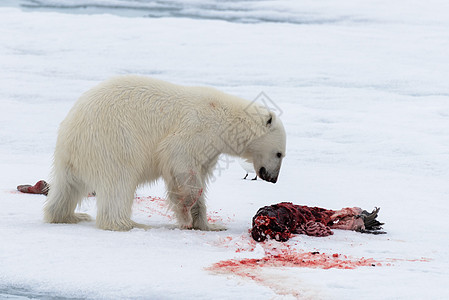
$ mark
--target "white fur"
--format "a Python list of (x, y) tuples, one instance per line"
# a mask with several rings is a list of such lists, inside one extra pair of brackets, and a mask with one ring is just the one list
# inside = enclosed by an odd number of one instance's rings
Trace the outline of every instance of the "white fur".
[[(181, 228), (193, 228), (203, 230), (220, 230), (207, 222), (205, 199), (206, 184), (221, 153), (253, 159), (255, 170), (264, 167), (272, 180), (277, 177), (285, 151), (285, 134), (281, 121), (265, 108), (207, 87), (184, 87), (153, 79), (136, 76), (121, 76), (101, 83), (81, 96), (60, 126), (54, 157), (53, 178), (44, 211), (44, 221), (52, 223), (74, 223), (89, 219), (88, 215), (74, 213), (75, 209), (88, 192), (95, 191), (98, 209), (96, 221), (99, 228), (122, 231), (144, 226), (131, 221), (131, 208), (137, 186), (163, 178), (166, 184), (168, 197)], [(282, 152), (281, 159), (275, 155)]]
[(252, 173), (256, 173), (254, 169), (254, 165), (251, 160), (247, 159), (243, 159), (239, 158), (237, 160), (240, 165), (247, 173), (247, 174)]

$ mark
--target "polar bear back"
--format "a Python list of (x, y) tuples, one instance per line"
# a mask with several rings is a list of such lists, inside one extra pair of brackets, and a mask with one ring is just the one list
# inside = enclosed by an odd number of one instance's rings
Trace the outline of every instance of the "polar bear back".
[[(218, 138), (218, 133), (234, 121), (228, 116), (232, 115), (234, 119), (246, 118), (244, 108), (249, 105), (249, 101), (223, 93), (213, 88), (201, 87), (185, 87), (154, 79), (137, 76), (122, 76), (113, 78), (98, 85), (82, 95), (61, 124), (55, 154), (59, 158), (54, 162), (73, 167), (71, 172), (94, 184), (102, 177), (120, 177), (127, 176), (133, 180), (133, 185), (153, 180), (161, 176), (163, 157), (177, 157), (171, 153), (162, 153), (169, 151), (188, 151), (197, 152), (211, 144), (220, 149), (222, 141)], [(171, 145), (169, 150), (164, 143), (171, 136), (176, 136), (179, 147)], [(197, 138), (200, 131), (202, 138)]]

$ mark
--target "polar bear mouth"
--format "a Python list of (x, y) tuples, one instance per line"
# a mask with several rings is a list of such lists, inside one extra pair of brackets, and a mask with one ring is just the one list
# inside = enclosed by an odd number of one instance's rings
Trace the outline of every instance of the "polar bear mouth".
[(277, 181), (278, 175), (274, 176), (273, 176), (266, 171), (265, 167), (261, 167), (259, 170), (258, 175), (260, 178), (264, 180), (269, 182), (276, 183)]

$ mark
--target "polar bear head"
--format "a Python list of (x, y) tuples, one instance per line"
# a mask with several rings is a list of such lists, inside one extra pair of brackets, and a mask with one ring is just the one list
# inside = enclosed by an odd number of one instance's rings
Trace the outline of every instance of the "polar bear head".
[(272, 112), (266, 110), (264, 114), (260, 116), (262, 120), (263, 133), (250, 142), (243, 156), (252, 162), (257, 175), (262, 179), (276, 184), (283, 159), (285, 157), (286, 147), (286, 135), (284, 127), (280, 119)]

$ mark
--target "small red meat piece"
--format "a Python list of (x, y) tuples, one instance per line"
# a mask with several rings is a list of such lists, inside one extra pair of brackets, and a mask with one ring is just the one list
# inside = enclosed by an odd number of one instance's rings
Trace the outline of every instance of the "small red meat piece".
[(42, 180), (39, 180), (34, 186), (28, 185), (21, 185), (17, 186), (17, 190), (24, 193), (40, 194), (47, 195), (49, 190), (49, 185), (46, 181)]

